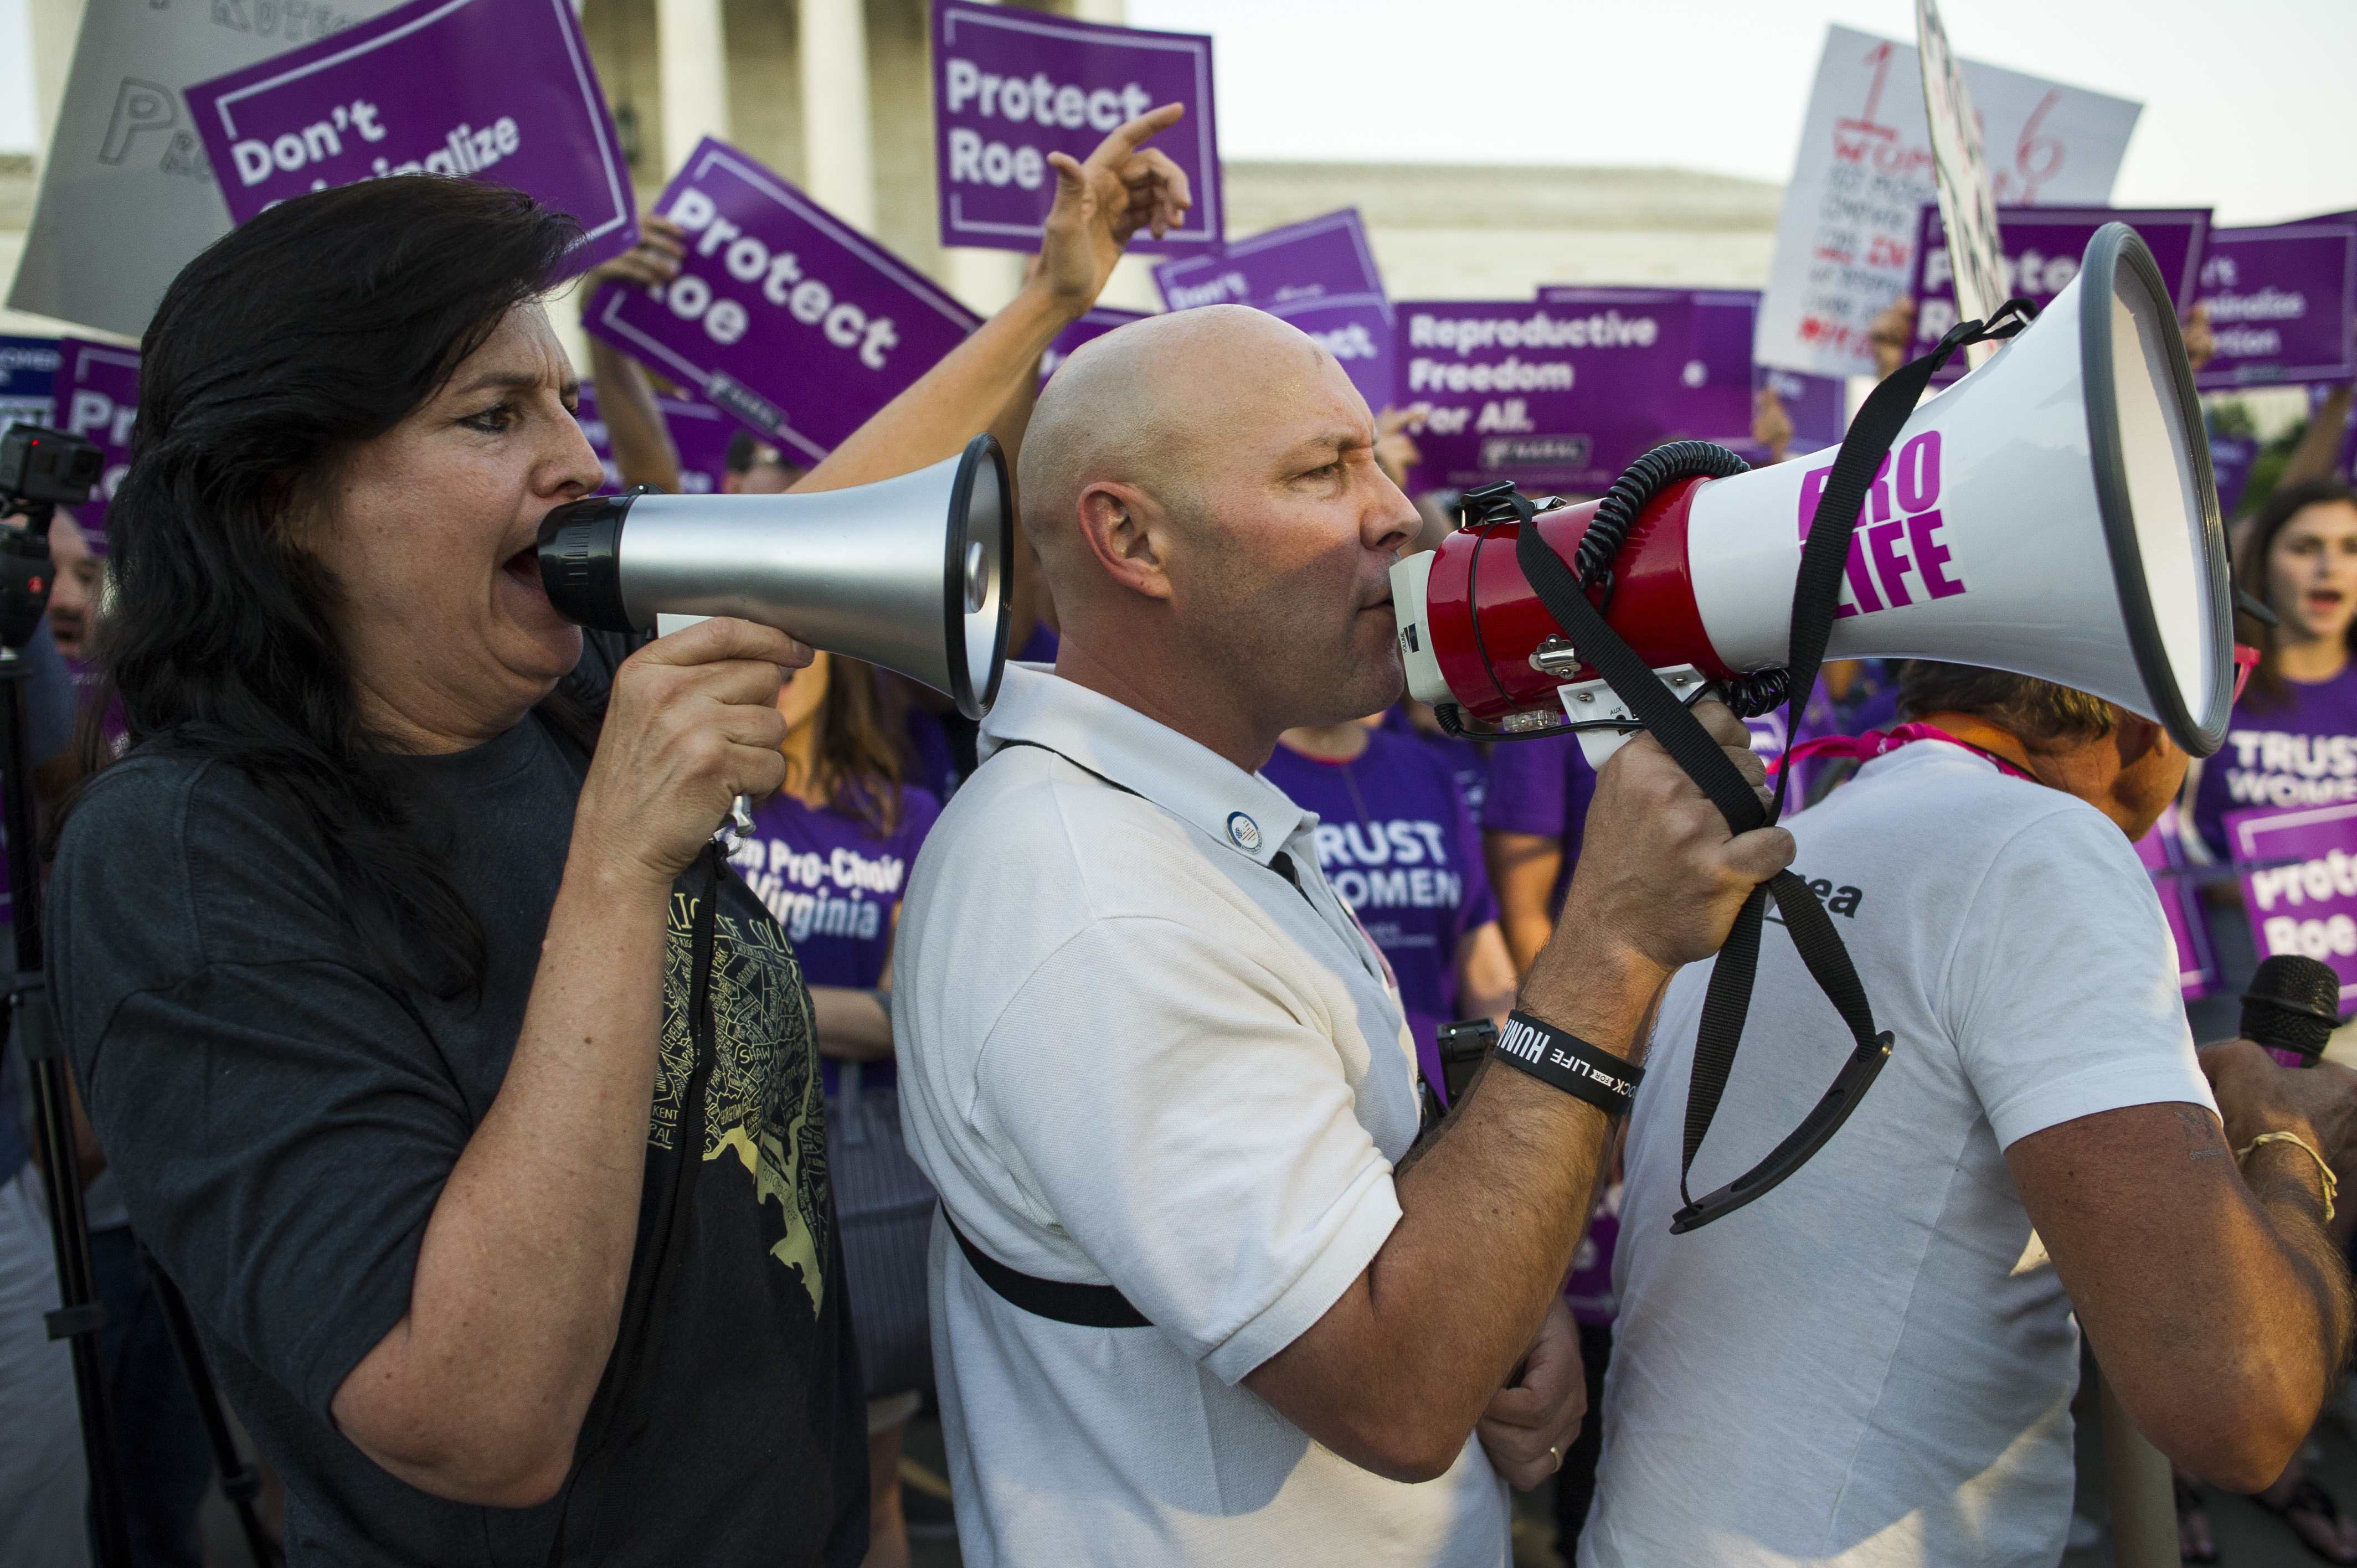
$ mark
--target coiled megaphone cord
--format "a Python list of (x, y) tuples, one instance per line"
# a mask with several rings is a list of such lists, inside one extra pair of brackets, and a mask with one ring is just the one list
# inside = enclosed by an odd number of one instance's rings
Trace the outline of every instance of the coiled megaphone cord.
[[(1577, 548), (1572, 567), (1584, 591), (1606, 575), (1647, 505), (1667, 486), (1689, 478), (1721, 478), (1749, 471), (1750, 464), (1727, 447), (1699, 440), (1677, 440), (1659, 446), (1640, 456), (1621, 473), (1600, 502)], [(1739, 716), (1747, 718), (1767, 714), (1786, 702), (1790, 686), (1789, 671), (1778, 667), (1717, 682), (1728, 706)]]

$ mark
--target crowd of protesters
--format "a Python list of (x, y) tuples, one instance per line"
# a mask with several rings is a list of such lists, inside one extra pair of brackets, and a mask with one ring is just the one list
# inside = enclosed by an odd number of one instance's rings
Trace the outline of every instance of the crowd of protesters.
[[(135, 1561), (194, 1565), (206, 1441), (160, 1316), (157, 1273), (188, 1296), (213, 1376), (265, 1462), (289, 1562), (908, 1563), (905, 1433), (937, 1401), (967, 1562), (1502, 1562), (1506, 1487), (1552, 1483), (1566, 1562), (2048, 1562), (2070, 1504), (2071, 1302), (2178, 1475), (2184, 1555), (2212, 1560), (2201, 1482), (2253, 1492), (2328, 1561), (2357, 1562), (2357, 1527), (2295, 1455), (2346, 1353), (2351, 1316), (2329, 1173), (2352, 1138), (2350, 1083), (2192, 1048), (2233, 1021), (2153, 1001), (2151, 897), (2126, 849), (2183, 789), (2196, 859), (2223, 860), (2222, 813), (2322, 789), (2357, 734), (2357, 497), (2331, 473), (2344, 399), (2236, 540), (2236, 578), (2275, 612), (2223, 751), (2196, 768), (2121, 709), (2027, 679), (1948, 666), (1828, 665), (1789, 736), (1710, 721), (1756, 785), (1765, 753), (1889, 732), (1792, 760), (1796, 824), (1738, 836), (1650, 742), (1598, 769), (1570, 737), (1480, 747), (1396, 695), (1382, 566), (1452, 524), (1448, 496), (1405, 496), (1418, 410), (1366, 410), (1329, 357), (1273, 318), (1223, 307), (1123, 328), (1038, 378), (1047, 344), (1092, 303), (1130, 238), (1189, 205), (1157, 111), (1057, 169), (1047, 244), (1016, 303), (812, 469), (747, 433), (730, 446), (726, 492), (845, 488), (932, 463), (989, 428), (1023, 487), (1008, 687), (980, 727), (917, 683), (743, 622), (712, 621), (650, 643), (564, 625), (537, 587), (537, 521), (607, 479), (572, 417), (573, 372), (541, 309), (575, 233), (514, 194), (448, 180), (390, 180), (296, 199), (236, 230), (175, 281), (145, 340), (137, 445), (102, 561), (61, 514), (49, 621), (31, 650), (59, 1029), (77, 1076), (84, 1185)], [(2007, 886), (1953, 982), (2010, 990), (1975, 1013), (1926, 990), (1911, 1036), (1954, 1045), (1948, 1078), (1900, 1086), (1744, 1240), (1667, 1240), (1675, 1112), (1655, 1093), (1626, 1125), (1502, 1070), (1448, 1103), (1442, 1026), (1523, 1008), (1631, 1061), (1690, 1047), (1706, 960), (1747, 887), (1792, 857), (1846, 858), (1907, 961), (1979, 928), (1941, 900)], [(0, 1085), (0, 1561), (80, 1564), (90, 1541), (70, 1371), (40, 1326), (57, 1287), (13, 1054)], [(646, 369), (597, 339), (588, 365), (622, 482), (677, 489), (679, 467)], [(1873, 848), (1931, 811), (1950, 829), (1936, 909), (1871, 878)], [(2181, 1294), (2248, 1351), (2212, 1377), (2133, 1312)], [(2175, 1231), (2087, 1220), (2089, 1167), (2143, 1190), (2178, 1181)], [(602, 277), (659, 285), (683, 252), (653, 217)], [(2227, 996), (2256, 962), (2225, 879), (2211, 881)], [(2096, 957), (2044, 948), (2029, 908), (2119, 932)], [(709, 837), (736, 795), (759, 802), (726, 859)], [(1779, 457), (1791, 431), (1766, 397), (1757, 436)], [(2077, 1078), (2057, 1078), (2054, 1029), (2076, 1029)], [(1847, 1180), (1860, 1213), (1796, 1197)]]

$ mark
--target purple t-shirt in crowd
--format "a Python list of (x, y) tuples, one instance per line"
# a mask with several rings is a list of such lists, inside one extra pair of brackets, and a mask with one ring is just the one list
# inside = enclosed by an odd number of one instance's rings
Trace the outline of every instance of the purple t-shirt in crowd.
[(1479, 824), (1486, 805), (1490, 761), (1474, 743), (1445, 735), (1428, 733), (1418, 727), (1410, 716), (1405, 704), (1397, 704), (1385, 712), (1381, 726), (1383, 731), (1411, 739), (1442, 759), (1454, 775), (1471, 817)]
[(2254, 685), (2232, 712), (2224, 745), (2203, 763), (2195, 802), (2194, 824), (2214, 854), (2222, 860), (2228, 854), (2222, 817), (2231, 811), (2255, 808), (2330, 803), (2357, 800), (2357, 660), (2336, 676), (2319, 683), (2286, 682), (2286, 695), (2275, 699)]
[(1448, 763), (1416, 742), (1379, 729), (1369, 732), (1367, 749), (1352, 762), (1330, 762), (1303, 756), (1280, 743), (1263, 775), (1319, 820), (1314, 834), (1323, 872), (1391, 963), (1426, 1081), (1441, 1085), (1437, 1029), (1458, 1016), (1457, 950), (1461, 937), (1497, 918), (1472, 821)]
[[(912, 777), (931, 790), (939, 800), (946, 801), (963, 780), (956, 749), (952, 745), (941, 716), (914, 706), (906, 714), (905, 727), (914, 764)], [(1060, 639), (1044, 622), (1037, 622), (1026, 641), (1009, 653), (1009, 662), (1054, 663)]]
[(905, 727), (915, 766), (910, 776), (938, 800), (946, 800), (963, 779), (955, 754), (940, 716), (913, 706), (906, 714)]
[[(920, 847), (941, 811), (931, 792), (913, 785), (902, 787), (902, 812), (893, 832), (880, 834), (863, 816), (837, 807), (812, 808), (782, 791), (754, 809), (755, 830), (730, 859), (734, 867), (786, 930), (808, 985), (876, 989), (891, 950), (893, 918)], [(893, 1062), (864, 1063), (863, 1084), (880, 1089), (897, 1086)], [(822, 1058), (825, 1092), (834, 1094), (840, 1072), (836, 1058)]]
[(1559, 912), (1580, 851), (1587, 812), (1597, 780), (1576, 737), (1566, 736), (1496, 745), (1490, 759), (1490, 790), (1480, 822), (1485, 830), (1552, 837), (1560, 841), (1563, 860), (1549, 901), (1550, 914)]
[[(1821, 675), (1803, 712), (1795, 744), (1829, 736), (1857, 736), (1890, 727), (1897, 723), (1898, 691), (1895, 668), (1878, 660), (1862, 660), (1843, 699), (1834, 699)], [(1825, 759), (1809, 758), (1799, 763), (1788, 789), (1788, 811), (1806, 801)]]

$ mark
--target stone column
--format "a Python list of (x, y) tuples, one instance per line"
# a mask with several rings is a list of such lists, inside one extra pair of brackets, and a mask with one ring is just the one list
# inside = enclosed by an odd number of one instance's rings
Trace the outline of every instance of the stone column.
[(863, 0), (799, 0), (798, 49), (803, 131), (805, 188), (823, 205), (865, 233), (876, 229), (876, 188), (868, 87), (869, 64)]
[(662, 98), (661, 166), (664, 177), (678, 170), (703, 136), (730, 137), (730, 124), (726, 44), (721, 0), (657, 0), (659, 76)]

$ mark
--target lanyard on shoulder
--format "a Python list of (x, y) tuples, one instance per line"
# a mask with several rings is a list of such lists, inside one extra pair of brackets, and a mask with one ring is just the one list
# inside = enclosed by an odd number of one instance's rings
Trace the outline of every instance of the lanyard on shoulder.
[(2036, 783), (2035, 776), (1993, 750), (1959, 738), (1936, 726), (1912, 721), (1884, 732), (1875, 732), (1861, 736), (1829, 736), (1803, 741), (1767, 765), (1770, 775), (1778, 774), (1786, 765), (1819, 757), (1867, 761), (1921, 739), (1944, 741), (1974, 752), (1991, 762), (2005, 776)]

